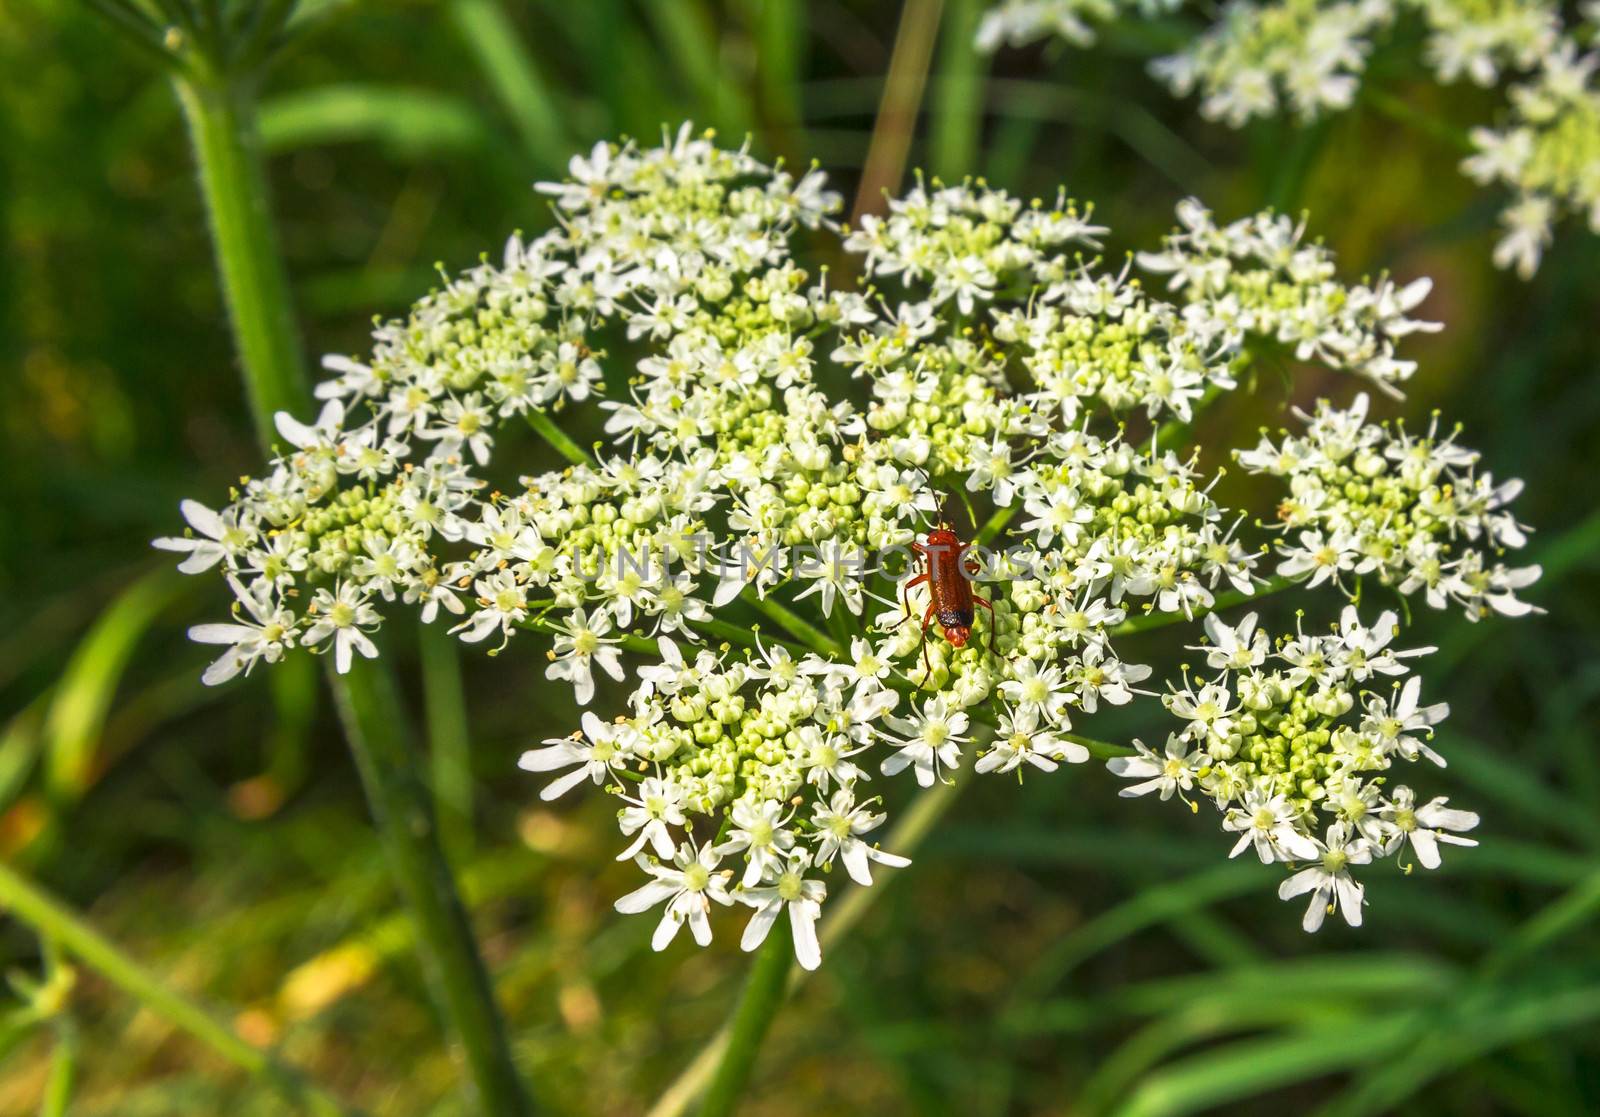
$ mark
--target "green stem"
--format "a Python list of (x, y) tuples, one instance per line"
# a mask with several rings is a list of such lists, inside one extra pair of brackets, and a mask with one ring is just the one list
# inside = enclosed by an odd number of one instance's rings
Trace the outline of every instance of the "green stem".
[[(703, 635), (743, 647), (754, 648), (759, 646), (753, 630), (713, 618), (703, 621), (689, 621), (690, 625)], [(660, 658), (660, 643), (656, 639), (629, 632), (616, 637), (617, 646), (625, 651)], [(567, 630), (556, 623), (540, 618), (529, 618), (516, 624), (520, 629), (554, 635), (566, 634)], [(809, 650), (804, 646), (766, 634), (760, 642), (767, 646), (782, 646), (797, 658), (804, 655)]]
[(270, 446), (275, 436), (273, 416), (279, 411), (300, 411), (306, 406), (309, 394), (285, 271), (278, 253), (256, 123), (254, 81), (233, 77), (204, 80), (193, 77), (174, 77), (174, 84), (189, 128), (221, 279), (258, 438), (263, 446)]
[(587, 451), (559, 428), (545, 411), (530, 411), (525, 414), (529, 425), (567, 460), (575, 465), (592, 465), (593, 461)]
[(786, 996), (793, 955), (792, 931), (787, 916), (781, 915), (773, 925), (752, 966), (739, 1003), (729, 1024), (727, 1044), (699, 1111), (700, 1117), (726, 1117), (733, 1112), (749, 1078), (762, 1042)]
[[(363, 663), (348, 676), (331, 676), (331, 684), (391, 868), (416, 925), (420, 954), (436, 996), (460, 1044), (479, 1110), (493, 1117), (510, 1117), (527, 1112), (530, 1105), (515, 1072), (507, 1038), (483, 963), (439, 842), (429, 794), (418, 774), (405, 712), (392, 676), (379, 664)], [(272, 415), (279, 410), (304, 411), (311, 403), (302, 368), (287, 283), (277, 252), (255, 119), (254, 79), (204, 68), (174, 79), (189, 125), (245, 381), (263, 448), (272, 440)]]
[(1186, 421), (1176, 417), (1168, 420), (1157, 429), (1155, 440), (1156, 450), (1161, 451), (1175, 450), (1182, 438), (1192, 430), (1201, 413), (1207, 409), (1220, 397), (1224, 390), (1215, 384), (1210, 384), (1205, 389), (1200, 399), (1196, 402), (1191, 414), (1191, 419)]
[[(884, 849), (907, 856), (918, 848), (972, 780), (971, 749), (949, 783), (941, 783), (917, 795), (882, 840)], [(648, 1111), (647, 1117), (681, 1117), (714, 1077), (730, 1051), (736, 1020), (730, 1020), (717, 1032)], [(819, 930), (819, 938), (825, 955), (853, 931), (893, 878), (872, 887), (853, 887), (836, 903), (830, 903)], [(796, 965), (790, 965), (788, 972), (786, 995), (796, 991), (810, 974)]]
[(1233, 590), (1217, 595), (1210, 607), (1194, 610), (1192, 614), (1151, 612), (1137, 617), (1129, 618), (1108, 631), (1111, 636), (1120, 636), (1167, 627), (1174, 624), (1187, 622), (1240, 605), (1254, 602), (1277, 593), (1299, 583), (1282, 576), (1274, 576), (1255, 588), (1251, 593)]
[(973, 40), (983, 8), (979, 0), (947, 0), (949, 8), (939, 53), (939, 74), (933, 91), (930, 136), (930, 161), (934, 172), (953, 182), (975, 171), (974, 162), (984, 110), (984, 92), (981, 85), (988, 59), (972, 48)]
[(997, 538), (1015, 516), (1017, 509), (1015, 505), (1009, 505), (998, 508), (978, 531), (973, 541), (975, 545), (985, 545)]
[(833, 638), (802, 618), (773, 598), (757, 596), (747, 599), (753, 607), (784, 628), (794, 636), (822, 655), (842, 655), (845, 649)]
[(443, 624), (421, 624), (419, 636), (424, 703), (433, 794), (443, 846), (456, 867), (464, 866), (471, 857), (473, 846), (473, 788), (469, 724), (457, 642), (449, 635)]
[(1474, 153), (1475, 148), (1468, 133), (1446, 121), (1418, 109), (1405, 99), (1367, 82), (1363, 83), (1359, 98), (1362, 103), (1390, 119), (1430, 136), (1444, 144), (1466, 154)]
[(1331, 128), (1331, 118), (1325, 117), (1311, 123), (1284, 122), (1283, 126), (1287, 134), (1274, 149), (1272, 168), (1266, 190), (1266, 204), (1281, 213), (1292, 213), (1298, 205), (1306, 184)]
[(78, 1061), (80, 1045), (77, 1026), (69, 1014), (63, 1014), (54, 1022), (55, 1037), (51, 1063), (45, 1090), (45, 1095), (40, 1108), (40, 1117), (67, 1117), (70, 1106)]
[(0, 861), (0, 906), (40, 935), (103, 976), (109, 982), (176, 1027), (181, 1029), (262, 1081), (300, 1111), (320, 1117), (347, 1117), (352, 1112), (267, 1052), (248, 1043), (206, 1009), (171, 989), (158, 977), (123, 952), (53, 896)]
[(942, 0), (906, 0), (901, 14), (883, 92), (850, 220), (857, 225), (863, 215), (880, 211), (885, 193), (896, 189), (902, 179), (914, 135), (943, 6)]
[(490, 981), (454, 879), (440, 847), (429, 793), (420, 777), (402, 703), (392, 674), (377, 663), (359, 661), (343, 677), (330, 673), (340, 713), (392, 871), (416, 927), (422, 961), (436, 995), (455, 1030), (482, 1112), (496, 1117), (526, 1113), (530, 1107), (517, 1076)]
[(1083, 747), (1095, 758), (1104, 760), (1117, 757), (1135, 756), (1136, 750), (1128, 746), (1119, 745), (1072, 733), (1062, 734), (1066, 739)]

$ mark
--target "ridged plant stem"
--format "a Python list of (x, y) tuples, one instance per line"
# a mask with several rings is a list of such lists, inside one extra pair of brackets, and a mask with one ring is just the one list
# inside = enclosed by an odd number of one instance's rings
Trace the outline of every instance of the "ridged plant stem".
[[(343, 722), (396, 883), (413, 920), (424, 970), (463, 1056), (476, 1109), (491, 1117), (518, 1117), (532, 1108), (513, 1065), (505, 1030), (480, 953), (440, 844), (431, 798), (421, 776), (407, 715), (387, 666), (365, 661), (347, 676), (329, 675)], [(274, 412), (287, 409), (304, 415), (311, 406), (284, 269), (277, 249), (255, 119), (254, 77), (196, 67), (174, 78), (188, 123), (245, 383), (263, 449), (272, 442)]]
[(185, 76), (173, 79), (192, 142), (229, 317), (259, 442), (267, 448), (275, 438), (273, 416), (279, 411), (305, 412), (310, 396), (286, 276), (277, 245), (255, 119), (254, 80), (224, 75), (213, 79)]
[(415, 746), (392, 673), (374, 661), (359, 661), (347, 675), (330, 674), (345, 733), (358, 766), (375, 823), (383, 841), (390, 866), (415, 926), (423, 963), (460, 1047), (482, 1112), (493, 1117), (520, 1115), (531, 1110), (513, 1065), (500, 1012), (456, 884), (438, 838), (436, 820), (429, 791), (420, 775)]
[(751, 1073), (763, 1040), (786, 996), (793, 955), (793, 939), (789, 921), (785, 913), (774, 922), (751, 967), (738, 1005), (729, 1023), (727, 1042), (699, 1110), (700, 1117), (726, 1117), (733, 1113)]

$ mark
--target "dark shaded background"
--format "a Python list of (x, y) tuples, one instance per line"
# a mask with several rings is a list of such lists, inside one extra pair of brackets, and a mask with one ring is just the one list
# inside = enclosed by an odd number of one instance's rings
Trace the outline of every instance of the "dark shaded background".
[[(1548, 616), (1471, 627), (1454, 615), (1419, 615), (1417, 638), (1442, 646), (1423, 671), (1454, 712), (1441, 738), (1452, 767), (1426, 783), (1483, 813), (1480, 850), (1450, 851), (1439, 873), (1370, 872), (1367, 927), (1301, 935), (1298, 907), (1275, 900), (1276, 870), (1228, 863), (1213, 813), (1114, 798), (1111, 778), (1093, 769), (975, 787), (777, 1025), (751, 1095), (748, 1113), (954, 1114), (1387, 1112), (1407, 1102), (1454, 1114), (1599, 1112), (1600, 774), (1595, 765), (1597, 462), (1600, 240), (1569, 223), (1529, 284), (1489, 266), (1499, 199), (1465, 181), (1449, 138), (1494, 112), (1494, 93), (1429, 84), (1408, 27), (1373, 60), (1371, 83), (1440, 125), (1421, 132), (1364, 105), (1310, 129), (1269, 121), (1237, 133), (1206, 123), (1143, 75), (1143, 60), (1185, 24), (1115, 30), (1091, 53), (1043, 47), (999, 55), (982, 85), (964, 48), (975, 6), (950, 0), (928, 94), (933, 114), (978, 114), (971, 165), (939, 166), (920, 131), (912, 162), (1037, 195), (1065, 183), (1115, 230), (1112, 251), (1152, 246), (1187, 193), (1233, 218), (1269, 202), (1307, 209), (1351, 277), (1384, 269), (1436, 279), (1426, 311), (1449, 328), (1408, 345), (1422, 366), (1398, 415), (1459, 419), (1495, 474), (1528, 480), (1518, 509), (1550, 574), (1531, 594)], [(147, 543), (176, 529), (180, 496), (211, 500), (257, 462), (182, 126), (170, 87), (74, 5), (11, 0), (0, 24), (0, 369), (5, 387), (0, 463), (0, 853), (31, 870), (178, 986), (233, 1008), (235, 1024), (376, 1114), (455, 1113), (454, 1069), (436, 1034), (347, 754), (309, 675), (267, 672), (217, 691), (197, 683), (207, 656), (182, 631), (224, 607), (214, 579), (179, 580)], [(372, 314), (397, 314), (437, 278), (550, 218), (528, 186), (595, 141), (690, 118), (802, 163), (816, 156), (848, 191), (864, 158), (897, 21), (897, 5), (834, 2), (327, 4), (269, 80), (263, 116), (275, 205), (308, 352), (361, 352)], [(523, 747), (575, 720), (568, 697), (542, 683), (543, 648), (529, 637), (496, 660), (465, 654), (479, 827), (463, 868), (526, 1070), (541, 1093), (570, 1113), (640, 1114), (721, 1020), (744, 966), (726, 929), (714, 950), (649, 953), (648, 924), (609, 911), (635, 870), (612, 865), (611, 806), (600, 796), (543, 807), (513, 763)], [(75, 1114), (283, 1113), (279, 1102), (85, 973), (70, 1008), (86, 1039)], [(1205, 418), (1209, 462), (1323, 392), (1348, 399), (1352, 384), (1299, 376)], [(35, 1111), (50, 1055), (48, 1031), (1, 1037), (0, 1115)], [(5, 962), (36, 971), (37, 943), (13, 924), (0, 937)], [(1096, 722), (1098, 737), (1156, 733), (1146, 705), (1141, 722)], [(545, 87), (507, 96), (510, 72), (535, 73)], [(1171, 658), (1155, 633), (1128, 655)]]

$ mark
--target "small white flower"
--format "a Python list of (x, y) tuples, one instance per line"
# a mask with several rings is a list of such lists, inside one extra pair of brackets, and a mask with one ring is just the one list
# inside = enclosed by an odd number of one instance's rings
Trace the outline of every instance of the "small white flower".
[(502, 634), (502, 644), (508, 639), (512, 628), (527, 616), (527, 599), (525, 591), (510, 571), (499, 571), (486, 577), (478, 579), (474, 586), (478, 607), (466, 621), (450, 630), (462, 633), (461, 638), (466, 643), (480, 642), (496, 631)]
[(867, 805), (857, 805), (854, 792), (850, 787), (840, 787), (826, 804), (818, 803), (813, 808), (812, 821), (817, 837), (816, 864), (825, 867), (837, 856), (853, 881), (864, 886), (872, 885), (869, 863), (874, 861), (892, 867), (904, 867), (912, 862), (907, 858), (881, 850), (863, 840), (861, 836), (879, 827), (886, 817), (882, 814), (871, 811)]
[(1089, 752), (1084, 746), (1060, 737), (1050, 726), (1040, 728), (1040, 711), (1035, 707), (1026, 707), (1000, 717), (993, 746), (976, 761), (975, 769), (978, 773), (1015, 771), (1025, 763), (1047, 772), (1056, 770), (1060, 762), (1083, 763), (1089, 759)]
[(773, 867), (767, 878), (770, 882), (757, 887), (743, 887), (733, 894), (735, 899), (756, 909), (747, 925), (741, 940), (741, 949), (748, 952), (757, 949), (765, 940), (777, 918), (787, 907), (797, 962), (808, 971), (817, 969), (821, 961), (821, 952), (816, 930), (816, 924), (827, 892), (825, 882), (804, 876), (811, 866), (810, 850), (798, 849)]
[(734, 803), (730, 815), (733, 825), (726, 839), (716, 847), (718, 855), (723, 856), (743, 851), (747, 860), (742, 882), (746, 888), (754, 886), (770, 868), (780, 862), (795, 845), (795, 835), (787, 826), (793, 812), (785, 812), (783, 805), (775, 800), (754, 802), (749, 799), (741, 799)]
[(376, 658), (379, 650), (366, 633), (379, 625), (380, 618), (374, 608), (354, 583), (342, 582), (332, 592), (320, 588), (314, 597), (310, 613), (315, 619), (302, 638), (304, 646), (313, 647), (332, 637), (337, 671), (342, 674), (350, 670), (354, 651), (365, 657)]
[(1019, 711), (1039, 714), (1052, 723), (1062, 723), (1071, 692), (1060, 669), (1051, 664), (1042, 668), (1032, 659), (1022, 658), (1014, 661), (1009, 666), (1011, 677), (1000, 684), (999, 690), (1002, 697)]
[(958, 766), (961, 756), (961, 745), (969, 739), (964, 735), (969, 725), (968, 715), (963, 712), (950, 710), (946, 697), (940, 695), (927, 699), (921, 712), (906, 718), (891, 716), (887, 721), (903, 739), (887, 738), (890, 742), (899, 746), (893, 754), (884, 759), (880, 767), (883, 774), (892, 776), (908, 767), (912, 767), (919, 786), (929, 787), (940, 777), (941, 770)]
[(708, 915), (712, 901), (728, 907), (734, 901), (727, 888), (730, 871), (716, 869), (722, 856), (708, 845), (698, 849), (687, 841), (680, 846), (671, 865), (651, 860), (641, 854), (636, 860), (642, 869), (653, 877), (652, 881), (617, 900), (614, 908), (622, 914), (638, 914), (664, 902), (665, 909), (651, 941), (652, 949), (662, 951), (670, 944), (686, 921), (698, 945), (709, 945), (713, 937)]
[(1394, 830), (1385, 849), (1386, 854), (1396, 854), (1407, 844), (1415, 851), (1418, 861), (1427, 869), (1437, 868), (1441, 862), (1438, 846), (1442, 843), (1463, 846), (1476, 846), (1478, 841), (1462, 837), (1452, 831), (1472, 830), (1479, 824), (1479, 817), (1476, 813), (1446, 807), (1447, 797), (1436, 797), (1419, 808), (1415, 804), (1415, 794), (1409, 787), (1396, 788), (1393, 800), (1382, 809), (1381, 816)]
[(248, 617), (236, 615), (234, 623), (195, 625), (188, 630), (189, 638), (199, 643), (228, 645), (227, 650), (207, 668), (202, 677), (204, 685), (218, 685), (242, 673), (248, 673), (257, 661), (277, 662), (298, 637), (294, 613), (272, 601), (267, 583), (257, 582), (249, 589), (230, 577), (230, 584), (240, 605), (247, 611)]
[(1107, 767), (1115, 776), (1142, 781), (1119, 791), (1121, 797), (1137, 797), (1158, 790), (1163, 801), (1176, 794), (1182, 797), (1195, 785), (1198, 770), (1207, 761), (1203, 753), (1191, 753), (1184, 737), (1178, 734), (1169, 734), (1163, 755), (1158, 754), (1137, 738), (1133, 742), (1138, 754), (1132, 757), (1112, 757), (1107, 762)]
[(1280, 860), (1309, 860), (1320, 855), (1320, 847), (1296, 827), (1298, 813), (1282, 794), (1270, 796), (1258, 790), (1251, 790), (1245, 794), (1240, 808), (1230, 811), (1223, 822), (1223, 829), (1241, 834), (1229, 855), (1234, 858), (1252, 845), (1263, 865)]
[(1362, 729), (1373, 734), (1376, 746), (1381, 753), (1395, 752), (1409, 760), (1422, 755), (1442, 768), (1446, 760), (1426, 743), (1433, 726), (1449, 715), (1449, 705), (1442, 703), (1424, 707), (1418, 705), (1422, 679), (1413, 675), (1398, 694), (1388, 699), (1374, 698), (1368, 705)]
[(586, 706), (594, 694), (592, 666), (597, 665), (615, 681), (623, 681), (624, 674), (615, 640), (606, 638), (612, 627), (609, 615), (599, 610), (591, 618), (582, 607), (576, 607), (556, 637), (550, 656), (552, 661), (546, 670), (546, 678), (567, 680), (573, 685), (576, 702)]
[(1297, 856), (1316, 858), (1318, 863), (1294, 874), (1280, 885), (1279, 895), (1284, 901), (1311, 891), (1312, 895), (1302, 925), (1308, 933), (1319, 930), (1326, 915), (1337, 908), (1351, 927), (1361, 927), (1364, 890), (1349, 874), (1347, 866), (1371, 863), (1371, 845), (1359, 838), (1352, 838), (1348, 825), (1337, 821), (1328, 830), (1325, 842), (1310, 838), (1311, 853)]
[(1212, 646), (1207, 650), (1207, 665), (1213, 669), (1224, 669), (1240, 671), (1258, 667), (1263, 663), (1270, 646), (1265, 632), (1256, 629), (1258, 615), (1253, 612), (1244, 616), (1236, 626), (1228, 626), (1214, 613), (1205, 616), (1204, 628)]
[(598, 786), (608, 778), (612, 771), (623, 768), (631, 757), (624, 733), (624, 726), (603, 722), (592, 712), (585, 711), (581, 718), (582, 736), (546, 739), (544, 748), (528, 750), (521, 755), (518, 766), (525, 771), (548, 772), (568, 768), (573, 769), (546, 786), (540, 793), (540, 798), (549, 802), (588, 779)]
[(634, 840), (616, 859), (620, 861), (630, 859), (648, 842), (658, 857), (672, 858), (675, 848), (669, 827), (686, 825), (686, 817), (683, 810), (686, 797), (683, 788), (675, 783), (650, 776), (642, 781), (635, 796), (621, 795), (622, 801), (628, 805), (619, 812), (619, 825), (624, 835), (638, 834)]
[(1167, 695), (1165, 701), (1168, 708), (1174, 715), (1188, 722), (1183, 734), (1197, 741), (1213, 740), (1226, 737), (1233, 727), (1238, 709), (1233, 695), (1223, 683), (1210, 683), (1202, 686), (1197, 693), (1188, 688)]
[(254, 541), (254, 533), (240, 525), (237, 510), (230, 508), (219, 513), (194, 500), (183, 500), (180, 505), (181, 512), (198, 537), (164, 537), (153, 540), (155, 548), (188, 554), (177, 569), (186, 574), (199, 573), (241, 552)]

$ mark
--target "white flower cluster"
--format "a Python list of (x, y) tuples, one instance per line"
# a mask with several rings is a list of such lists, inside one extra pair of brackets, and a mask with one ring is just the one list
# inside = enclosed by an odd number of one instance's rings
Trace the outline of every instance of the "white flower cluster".
[(1113, 774), (1140, 781), (1122, 790), (1124, 797), (1159, 792), (1162, 799), (1198, 793), (1211, 799), (1223, 816), (1223, 830), (1239, 835), (1230, 857), (1252, 848), (1262, 863), (1304, 864), (1279, 887), (1282, 899), (1312, 893), (1303, 926), (1313, 932), (1336, 907), (1352, 927), (1362, 923), (1363, 890), (1349, 868), (1410, 849), (1424, 868), (1439, 866), (1439, 844), (1476, 845), (1457, 833), (1477, 826), (1477, 814), (1448, 808), (1442, 797), (1417, 806), (1415, 792), (1383, 775), (1399, 760), (1445, 762), (1429, 745), (1433, 727), (1449, 713), (1446, 705), (1419, 706), (1421, 678), (1382, 685), (1410, 671), (1403, 660), (1430, 652), (1431, 648), (1397, 651), (1388, 647), (1398, 631), (1396, 614), (1386, 611), (1368, 628), (1349, 605), (1331, 634), (1272, 638), (1259, 628), (1253, 612), (1231, 627), (1212, 615), (1205, 618), (1207, 666), (1217, 673), (1199, 686), (1188, 681), (1164, 698), (1167, 708), (1184, 723), (1159, 752), (1139, 742), (1137, 756), (1109, 760)]
[[(1238, 128), (1254, 118), (1288, 112), (1305, 121), (1354, 103), (1378, 35), (1389, 31), (1403, 15), (1415, 13), (1427, 30), (1423, 61), (1442, 84), (1466, 79), (1485, 88), (1508, 81), (1509, 108), (1502, 126), (1475, 128), (1470, 135), (1477, 152), (1463, 163), (1463, 171), (1480, 184), (1501, 183), (1516, 194), (1501, 216), (1506, 231), (1494, 251), (1495, 264), (1531, 278), (1551, 240), (1553, 221), (1565, 214), (1581, 215), (1600, 233), (1600, 89), (1595, 85), (1594, 16), (1567, 24), (1558, 5), (1544, 0), (1229, 0), (1186, 48), (1151, 63), (1151, 71), (1181, 97), (1199, 93), (1201, 114)], [(1092, 45), (1095, 25), (1126, 17), (1150, 18), (1178, 5), (1134, 5), (1105, 0), (1029, 0), (1001, 3), (986, 13), (976, 43), (984, 51), (1055, 35), (1079, 47)]]
[(1170, 285), (1189, 298), (1184, 313), (1187, 320), (1236, 347), (1249, 333), (1272, 339), (1291, 349), (1299, 362), (1312, 360), (1365, 377), (1392, 396), (1415, 371), (1415, 362), (1396, 358), (1395, 343), (1414, 332), (1437, 332), (1441, 324), (1407, 317), (1432, 289), (1426, 276), (1399, 287), (1385, 275), (1374, 285), (1348, 285), (1337, 280), (1333, 254), (1322, 244), (1304, 242), (1305, 227), (1282, 215), (1263, 213), (1218, 227), (1209, 211), (1191, 199), (1178, 206), (1180, 229), (1165, 237), (1162, 252), (1139, 254), (1139, 264), (1150, 271), (1170, 274)]
[(1003, 45), (1022, 47), (1043, 38), (1057, 37), (1079, 46), (1089, 46), (1094, 42), (1096, 26), (1110, 21), (1120, 15), (1135, 13), (1150, 17), (1178, 10), (1181, 0), (1027, 0), (1002, 0), (982, 15), (976, 34), (978, 50), (989, 52)]
[(1277, 548), (1282, 560), (1276, 573), (1312, 587), (1328, 582), (1352, 592), (1354, 580), (1367, 575), (1405, 595), (1421, 592), (1433, 608), (1459, 603), (1472, 621), (1493, 613), (1519, 617), (1538, 610), (1515, 595), (1539, 578), (1539, 566), (1509, 567), (1497, 557), (1526, 543), (1526, 531), (1505, 508), (1523, 488), (1518, 479), (1496, 484), (1491, 474), (1476, 472), (1478, 453), (1455, 445), (1454, 435), (1438, 438), (1436, 418), (1425, 435), (1413, 436), (1402, 427), (1367, 422), (1368, 398), (1362, 394), (1348, 410), (1335, 409), (1322, 400), (1313, 416), (1297, 413), (1307, 426), (1303, 438), (1283, 432), (1277, 444), (1264, 435), (1257, 448), (1235, 454), (1248, 471), (1284, 477), (1289, 492), (1277, 508), (1277, 521), (1286, 536)]
[[(157, 541), (157, 547), (189, 553), (181, 568), (190, 574), (222, 563), (238, 600), (235, 623), (197, 627), (193, 638), (229, 646), (205, 676), (219, 683), (298, 644), (333, 652), (342, 671), (355, 653), (377, 655), (369, 634), (380, 624), (378, 601), (420, 605), (427, 621), (443, 610), (466, 618), (457, 629), (473, 642), (528, 616), (527, 586), (552, 581), (531, 515), (541, 510), (532, 497), (504, 501), (474, 469), (489, 465), (500, 427), (510, 418), (587, 399), (600, 387), (602, 353), (587, 344), (590, 332), (616, 317), (624, 300), (667, 308), (700, 297), (721, 297), (788, 255), (787, 236), (795, 225), (817, 226), (838, 203), (815, 172), (800, 180), (761, 165), (744, 151), (726, 151), (685, 129), (670, 144), (647, 150), (598, 144), (588, 158), (574, 157), (569, 181), (541, 188), (557, 196), (562, 224), (529, 243), (513, 235), (499, 267), (483, 262), (417, 303), (407, 318), (379, 326), (370, 362), (331, 356), (323, 364), (336, 375), (318, 386), (324, 409), (311, 426), (280, 413), (276, 426), (288, 446), (264, 477), (247, 479), (221, 514), (190, 500), (183, 509), (191, 534)], [(698, 484), (691, 463), (680, 461), (663, 475), (646, 460), (568, 484), (576, 504), (587, 502), (585, 485)], [(594, 649), (583, 649), (568, 668), (582, 693)], [(441, 551), (450, 544), (474, 547), (472, 556), (454, 561)]]
[(1232, 0), (1221, 8), (1217, 21), (1182, 52), (1156, 60), (1150, 70), (1182, 98), (1199, 91), (1201, 115), (1239, 127), (1255, 117), (1273, 116), (1286, 107), (1302, 120), (1313, 119), (1323, 111), (1345, 109), (1353, 102), (1375, 30), (1392, 20), (1395, 6), (1388, 0), (1341, 0), (1330, 4), (1312, 0), (1279, 0), (1273, 3)]
[(1600, 233), (1600, 88), (1595, 75), (1600, 63), (1600, 53), (1579, 54), (1576, 44), (1568, 41), (1541, 54), (1538, 72), (1510, 89), (1511, 109), (1502, 128), (1475, 128), (1470, 135), (1477, 152), (1462, 163), (1463, 170), (1478, 183), (1501, 183), (1517, 195), (1500, 215), (1506, 231), (1494, 250), (1497, 266), (1514, 268), (1526, 279), (1536, 272), (1543, 252), (1553, 240), (1552, 223), (1566, 212), (1584, 217), (1593, 232)]
[[(905, 863), (868, 838), (884, 820), (872, 776), (910, 771), (919, 785), (971, 759), (978, 771), (1047, 771), (1085, 760), (1094, 744), (1076, 735), (1077, 720), (1148, 694), (1151, 667), (1124, 661), (1111, 646), (1119, 626), (1188, 621), (1217, 605), (1217, 590), (1255, 593), (1264, 547), (1236, 539), (1245, 514), (1225, 512), (1193, 454), (1180, 458), (1154, 434), (1130, 440), (1126, 420), (1189, 418), (1200, 396), (1234, 387), (1249, 347), (1294, 345), (1300, 357), (1389, 386), (1411, 373), (1393, 345), (1412, 329), (1428, 328), (1406, 317), (1426, 287), (1344, 286), (1299, 228), (1269, 215), (1217, 229), (1194, 203), (1182, 207), (1182, 228), (1146, 261), (1182, 294), (1176, 303), (1147, 292), (1084, 254), (1107, 231), (1062, 197), (1030, 205), (981, 184), (919, 186), (845, 240), (868, 284), (859, 290), (811, 275), (793, 253), (803, 231), (833, 232), (838, 199), (815, 170), (799, 179), (685, 129), (655, 149), (601, 144), (541, 191), (553, 197), (559, 227), (528, 242), (513, 236), (499, 266), (482, 263), (421, 301), (405, 319), (380, 325), (372, 358), (331, 357), (315, 424), (277, 423), (288, 446), (222, 510), (183, 505), (191, 530), (157, 542), (193, 573), (220, 566), (237, 602), (232, 623), (196, 626), (195, 640), (225, 645), (205, 681), (221, 682), (299, 647), (332, 654), (345, 671), (356, 655), (376, 656), (374, 634), (396, 601), (480, 644), (531, 630), (553, 637), (546, 677), (567, 684), (581, 706), (597, 698), (597, 675), (631, 688), (626, 715), (612, 722), (587, 711), (575, 736), (549, 739), (522, 766), (560, 774), (542, 792), (549, 799), (587, 781), (617, 795), (624, 857), (637, 859), (649, 880), (617, 903), (624, 912), (663, 906), (660, 948), (687, 922), (700, 943), (714, 904), (754, 907), (743, 945), (753, 949), (786, 909), (802, 964), (819, 958), (815, 926), (835, 861), (860, 885), (870, 883), (869, 863)], [(522, 417), (571, 463), (513, 480), (503, 475)], [(578, 447), (551, 423), (551, 413), (593, 400), (604, 417), (605, 442)], [(964, 546), (950, 519), (987, 526)], [(873, 280), (903, 288), (892, 307)]]

